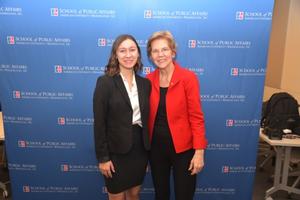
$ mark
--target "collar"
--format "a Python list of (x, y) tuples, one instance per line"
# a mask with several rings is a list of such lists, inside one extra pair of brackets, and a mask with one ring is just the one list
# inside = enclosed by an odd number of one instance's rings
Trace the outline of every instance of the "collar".
[[(181, 78), (182, 75), (180, 71), (181, 71), (181, 67), (177, 62), (173, 61), (174, 66), (174, 70), (170, 81), (169, 88), (170, 88), (177, 84)], [(154, 72), (154, 85), (158, 90), (159, 88), (159, 70), (157, 67), (156, 70)]]
[[(135, 73), (133, 73), (132, 78), (132, 85), (136, 85)], [(123, 82), (127, 82), (129, 85), (129, 83), (126, 78), (121, 74), (123, 73), (119, 73), (123, 81)]]

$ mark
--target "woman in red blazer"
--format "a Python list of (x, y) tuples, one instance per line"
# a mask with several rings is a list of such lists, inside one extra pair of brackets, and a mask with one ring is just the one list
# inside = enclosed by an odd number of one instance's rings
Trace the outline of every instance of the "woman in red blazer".
[(150, 162), (156, 200), (168, 200), (170, 197), (170, 176), (171, 168), (173, 169), (174, 187), (176, 200), (192, 200), (194, 195), (196, 184), (196, 174), (200, 172), (204, 165), (204, 149), (206, 148), (207, 142), (205, 135), (204, 117), (202, 112), (199, 91), (199, 85), (196, 75), (192, 72), (179, 66), (174, 60), (176, 53), (176, 45), (171, 33), (167, 31), (155, 32), (148, 40), (147, 49), (148, 56), (156, 66), (156, 70), (146, 77), (153, 83), (150, 98), (149, 130), (151, 142)]

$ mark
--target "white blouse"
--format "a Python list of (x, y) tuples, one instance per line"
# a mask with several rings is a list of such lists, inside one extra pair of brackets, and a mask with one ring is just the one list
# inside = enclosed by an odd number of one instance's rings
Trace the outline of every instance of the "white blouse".
[(137, 124), (142, 127), (141, 115), (140, 110), (138, 94), (138, 91), (135, 78), (135, 76), (133, 73), (132, 85), (131, 90), (130, 92), (129, 84), (125, 77), (120, 73), (121, 76), (127, 91), (127, 93), (129, 97), (131, 105), (133, 111), (132, 122), (133, 125)]

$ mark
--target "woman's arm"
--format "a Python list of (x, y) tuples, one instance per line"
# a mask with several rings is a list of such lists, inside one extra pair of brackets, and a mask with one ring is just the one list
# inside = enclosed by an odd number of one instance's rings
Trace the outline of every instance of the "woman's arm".
[(96, 86), (94, 93), (93, 100), (94, 123), (94, 136), (95, 146), (96, 156), (99, 162), (99, 163), (106, 162), (110, 160), (109, 156), (108, 145), (106, 130), (106, 120), (108, 112), (108, 107), (109, 89), (107, 77), (102, 77), (98, 78)]
[(205, 135), (205, 129), (204, 116), (202, 110), (200, 97), (200, 93), (199, 91), (200, 89), (197, 77), (194, 73), (191, 73), (185, 83), (185, 89), (187, 101), (188, 113), (188, 120), (190, 124), (192, 132), (193, 138), (193, 148), (196, 149), (205, 149), (207, 145), (207, 141)]
[(195, 150), (195, 152), (193, 157), (190, 163), (189, 171), (191, 171), (191, 175), (197, 174), (198, 173), (203, 169), (204, 165), (204, 149), (206, 148), (207, 142), (205, 135), (205, 129), (204, 116), (202, 110), (199, 89), (200, 91), (198, 80), (195, 74), (191, 74), (191, 76), (187, 82), (186, 85), (186, 91), (188, 110), (188, 115), (191, 128), (193, 136), (193, 146)]
[(191, 175), (197, 174), (198, 173), (203, 169), (204, 165), (204, 149), (196, 149), (193, 157), (190, 163), (190, 165), (188, 170), (191, 171)]

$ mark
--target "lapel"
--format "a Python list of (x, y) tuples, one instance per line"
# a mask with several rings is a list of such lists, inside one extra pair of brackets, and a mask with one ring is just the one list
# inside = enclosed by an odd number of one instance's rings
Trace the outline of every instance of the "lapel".
[(157, 69), (159, 68), (155, 69), (153, 78), (153, 82), (152, 83), (154, 87), (156, 90), (157, 91), (159, 92), (160, 91), (159, 80), (159, 69)]
[[(169, 89), (176, 85), (179, 82), (182, 75), (180, 71), (181, 70), (179, 65), (174, 61), (173, 60), (174, 64), (174, 72), (173, 72), (169, 87)], [(154, 80), (153, 84), (155, 89), (158, 91), (160, 91), (159, 80), (159, 69), (156, 69), (154, 72)]]
[(180, 71), (180, 66), (174, 61), (173, 61), (175, 68), (174, 67), (174, 72), (173, 72), (169, 87), (170, 88), (171, 88), (177, 84), (179, 82), (182, 75)]
[(129, 97), (127, 93), (126, 88), (123, 82), (121, 75), (115, 75), (114, 78), (114, 82), (115, 82), (117, 87), (125, 100), (125, 101), (130, 107), (131, 108), (132, 108), (131, 105)]
[(144, 90), (144, 86), (143, 81), (138, 75), (135, 75), (135, 78), (138, 91), (138, 97), (139, 101), (140, 111), (142, 111), (144, 107), (144, 92), (145, 94)]

